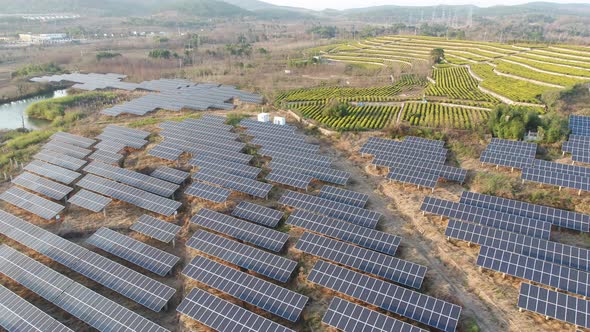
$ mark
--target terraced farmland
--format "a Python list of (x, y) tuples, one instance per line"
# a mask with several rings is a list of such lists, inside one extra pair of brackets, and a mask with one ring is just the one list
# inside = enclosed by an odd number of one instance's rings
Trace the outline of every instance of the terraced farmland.
[(411, 125), (416, 126), (436, 128), (472, 129), (486, 121), (489, 117), (489, 111), (478, 109), (469, 109), (461, 107), (451, 107), (433, 103), (407, 103), (402, 114), (401, 119)]
[(396, 118), (401, 109), (401, 106), (385, 106), (379, 105), (357, 106), (349, 106), (347, 115), (340, 117), (332, 117), (323, 115), (321, 111), (325, 108), (325, 104), (319, 104), (304, 104), (294, 105), (294, 108), (300, 111), (304, 117), (313, 119), (323, 124), (332, 129), (342, 131), (356, 131), (382, 129)]
[(478, 82), (475, 78), (471, 76), (466, 67), (441, 67), (433, 70), (433, 78), (437, 84), (430, 84), (426, 90), (424, 95), (431, 96), (439, 96), (462, 100), (470, 100), (492, 102), (497, 103), (499, 100), (490, 95), (482, 92), (477, 88)]

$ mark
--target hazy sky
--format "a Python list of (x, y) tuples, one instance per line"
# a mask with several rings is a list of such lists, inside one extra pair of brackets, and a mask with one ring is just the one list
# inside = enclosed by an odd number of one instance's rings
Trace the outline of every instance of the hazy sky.
[[(531, 2), (535, 0), (523, 1), (497, 0), (488, 1), (478, 0), (469, 1), (453, 0), (448, 1), (434, 0), (349, 0), (263, 0), (263, 1), (279, 5), (301, 7), (319, 10), (327, 8), (342, 9), (366, 7), (380, 5), (431, 5), (446, 4), (450, 5), (467, 4), (474, 4), (482, 7), (496, 5), (510, 5)], [(557, 0), (549, 2), (566, 3), (590, 3), (590, 0), (566, 0), (564, 1)]]

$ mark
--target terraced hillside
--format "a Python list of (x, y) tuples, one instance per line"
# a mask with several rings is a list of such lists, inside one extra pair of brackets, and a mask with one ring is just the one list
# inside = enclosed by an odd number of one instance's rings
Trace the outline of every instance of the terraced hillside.
[(418, 62), (431, 62), (431, 51), (437, 47), (445, 50), (445, 61), (448, 65), (434, 69), (431, 82), (425, 92), (425, 96), (446, 97), (450, 99), (475, 101), (541, 104), (540, 95), (547, 90), (566, 88), (576, 84), (590, 81), (590, 47), (565, 45), (527, 47), (520, 45), (512, 45), (483, 42), (452, 40), (431, 37), (415, 36), (389, 36), (374, 38), (324, 49), (319, 52), (326, 59), (337, 61), (372, 64), (389, 65), (399, 64), (406, 69), (413, 67)]

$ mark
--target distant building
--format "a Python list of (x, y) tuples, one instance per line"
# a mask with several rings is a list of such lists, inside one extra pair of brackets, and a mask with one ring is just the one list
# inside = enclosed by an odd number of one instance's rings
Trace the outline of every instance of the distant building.
[(24, 34), (19, 34), (19, 38), (22, 42), (26, 42), (34, 44), (49, 44), (62, 43), (71, 41), (65, 33), (41, 34), (35, 34), (28, 33)]

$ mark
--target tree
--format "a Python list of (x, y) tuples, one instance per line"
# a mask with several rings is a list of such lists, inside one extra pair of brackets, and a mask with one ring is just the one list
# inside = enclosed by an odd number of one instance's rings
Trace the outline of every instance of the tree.
[(441, 63), (444, 59), (445, 58), (445, 54), (444, 49), (440, 48), (436, 48), (432, 50), (430, 54), (432, 59), (433, 63), (437, 64)]
[(346, 116), (348, 113), (348, 104), (339, 102), (338, 100), (334, 99), (328, 103), (322, 111), (322, 115), (328, 117), (334, 117), (338, 118)]
[(161, 58), (168, 59), (170, 58), (172, 54), (170, 51), (171, 50), (163, 49), (155, 49), (151, 51), (150, 51), (148, 55), (152, 58)]

